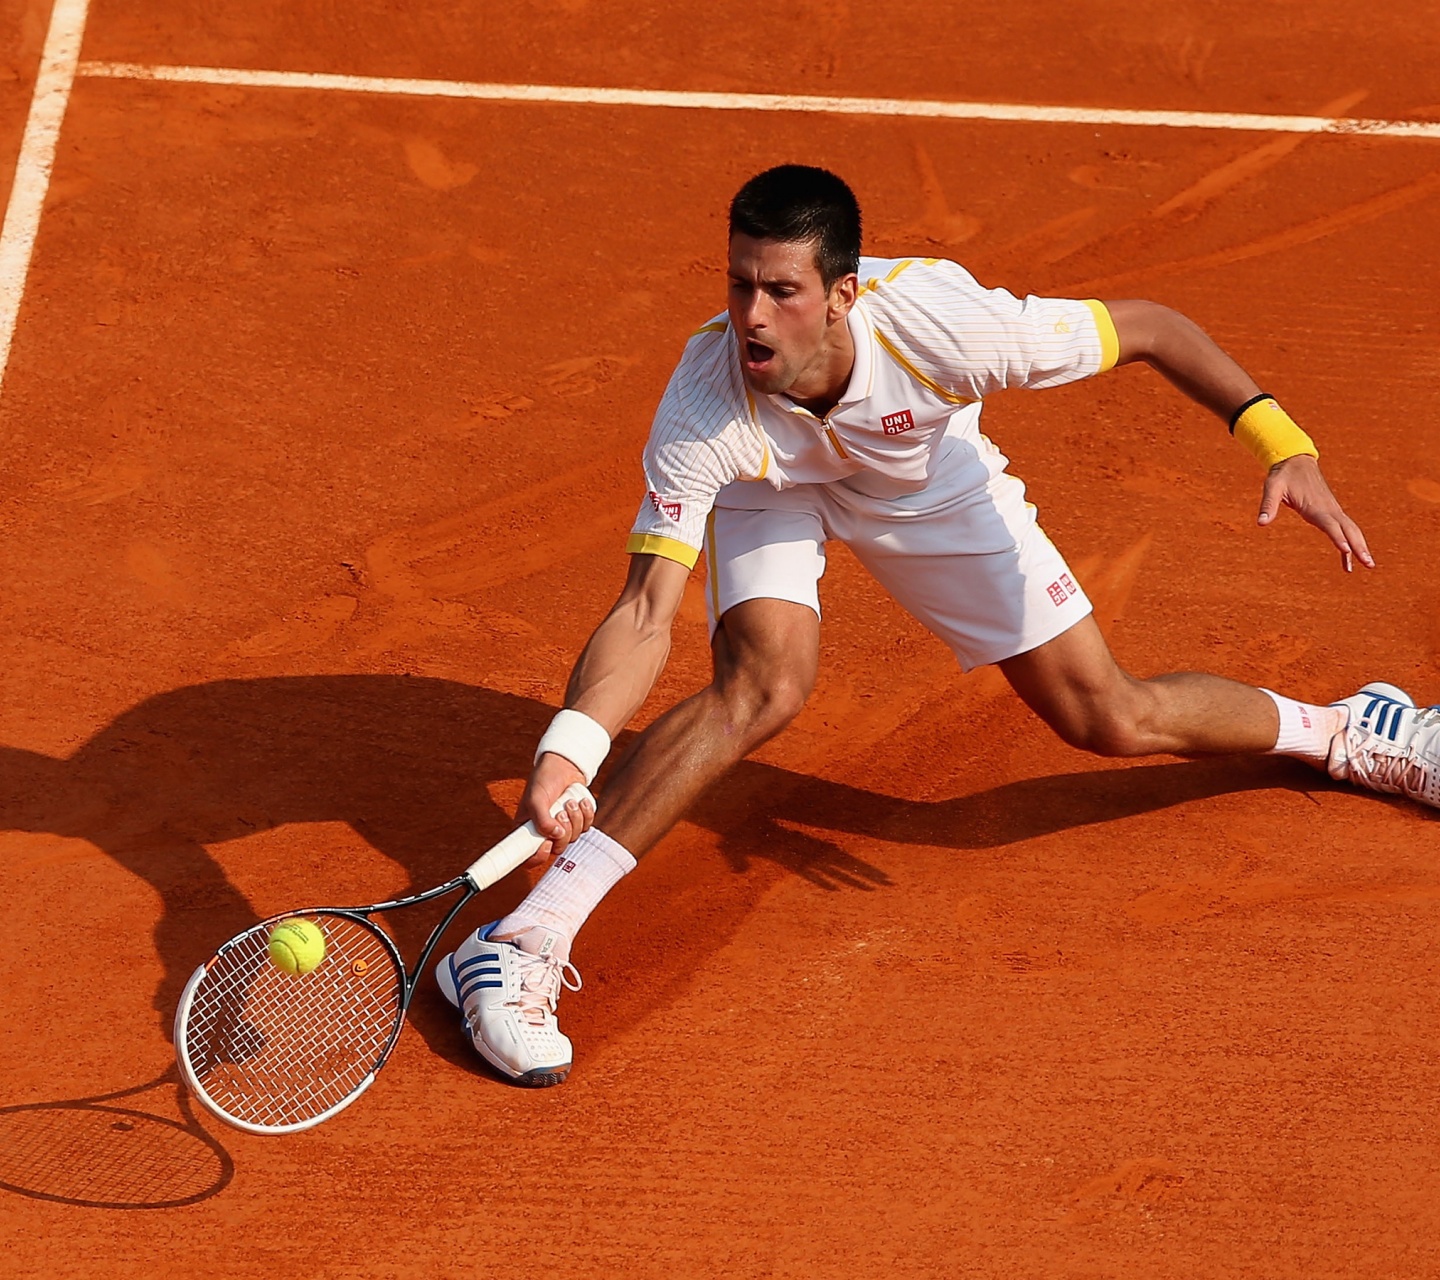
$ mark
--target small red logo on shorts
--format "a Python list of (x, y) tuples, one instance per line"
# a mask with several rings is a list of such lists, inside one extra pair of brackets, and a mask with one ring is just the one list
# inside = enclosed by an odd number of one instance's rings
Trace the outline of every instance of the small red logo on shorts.
[(895, 413), (882, 416), (882, 425), (885, 435), (890, 436), (901, 434), (911, 430), (916, 426), (912, 413), (908, 408)]
[(565, 860), (559, 864), (560, 870), (567, 873), (573, 872), (577, 864), (572, 860)]
[(1060, 578), (1048, 586), (1046, 589), (1053, 602), (1057, 607), (1066, 603), (1069, 598), (1077, 594), (1078, 588), (1068, 574), (1062, 574)]
[(669, 502), (662, 500), (656, 492), (650, 491), (649, 496), (650, 502), (657, 512), (661, 513), (673, 522), (680, 523), (683, 506), (680, 502)]

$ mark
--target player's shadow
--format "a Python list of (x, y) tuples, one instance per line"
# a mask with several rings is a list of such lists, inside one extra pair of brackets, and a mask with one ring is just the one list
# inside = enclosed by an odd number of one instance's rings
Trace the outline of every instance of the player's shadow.
[[(154, 1005), (167, 1025), (183, 982), (218, 943), (253, 922), (258, 914), (206, 848), (288, 823), (343, 822), (403, 868), (414, 890), (449, 879), (512, 825), (487, 791), (487, 783), (517, 778), (553, 709), (537, 701), (451, 681), (400, 676), (352, 675), (218, 681), (157, 695), (126, 711), (66, 759), (0, 747), (0, 828), (89, 840), (154, 888), (164, 905), (153, 939), (164, 968)], [(824, 888), (876, 888), (889, 883), (884, 871), (797, 827), (958, 849), (998, 846), (1054, 831), (1160, 809), (1216, 793), (1301, 784), (1289, 762), (1214, 762), (1109, 769), (1009, 783), (950, 801), (914, 803), (748, 761), (696, 806), (689, 818), (718, 837), (718, 854), (648, 862), (637, 883), (602, 904), (603, 922), (585, 933), (582, 956), (588, 983), (605, 985), (603, 999), (572, 1003), (571, 1027), (593, 1043), (626, 1028), (669, 999), (779, 875), (793, 872)], [(411, 1017), (438, 1051), (462, 1055), (448, 1011), (430, 997), (418, 999)], [(472, 925), (509, 909), (525, 887), (518, 876), (491, 888), (463, 918)], [(420, 917), (401, 929), (412, 951), (429, 922)], [(375, 883), (359, 900), (405, 891), (392, 881)]]

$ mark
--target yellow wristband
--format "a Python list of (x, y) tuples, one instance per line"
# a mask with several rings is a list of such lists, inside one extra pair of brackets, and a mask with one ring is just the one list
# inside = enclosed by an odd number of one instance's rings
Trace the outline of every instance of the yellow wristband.
[(1318, 458), (1318, 450), (1310, 438), (1269, 395), (1261, 395), (1241, 406), (1232, 420), (1231, 432), (1267, 469), (1286, 459), (1303, 454)]

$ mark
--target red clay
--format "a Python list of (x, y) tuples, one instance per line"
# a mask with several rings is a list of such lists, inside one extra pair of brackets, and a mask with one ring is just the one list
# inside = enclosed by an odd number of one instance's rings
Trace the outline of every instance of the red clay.
[[(1222, 429), (1144, 371), (992, 404), (987, 420), (1091, 594), (1121, 660), (1138, 672), (1195, 666), (1325, 699), (1379, 676), (1440, 697), (1433, 567), (1440, 503), (1434, 429), (1437, 149), (1424, 142), (430, 102), (80, 80), (73, 97), (4, 392), (0, 879), (11, 924), (1, 941), (0, 1107), (125, 1090), (160, 1074), (177, 985), (213, 945), (253, 917), (309, 900), (362, 901), (446, 878), (499, 833), (575, 652), (619, 586), (649, 413), (688, 331), (720, 308), (724, 201), (750, 171), (792, 157), (835, 166), (858, 187), (876, 253), (947, 253), (1012, 289), (1157, 297), (1212, 330), (1318, 438), (1330, 479), (1370, 537), (1381, 571), (1342, 577), (1322, 539), (1292, 521), (1256, 530), (1259, 477)], [(424, 992), (397, 1056), (359, 1105), (315, 1133), (272, 1141), (216, 1130), (235, 1167), (224, 1186), (203, 1144), (175, 1184), (214, 1191), (181, 1209), (110, 1211), (0, 1193), (4, 1276), (270, 1275), (838, 1276), (1419, 1276), (1436, 1274), (1439, 877), (1430, 815), (1343, 789), (1285, 761), (1109, 764), (1059, 746), (990, 672), (967, 676), (840, 553), (828, 573), (822, 682), (801, 721), (701, 805), (598, 912), (577, 949), (587, 988), (561, 1009), (579, 1058), (563, 1089), (522, 1093), (479, 1071), (439, 998)], [(989, 7), (947, 33), (926, 6), (776, 8), (751, 24), (579, 0), (544, 9), (372, 3), (95, 5), (84, 56), (474, 79), (823, 92), (1419, 117), (1436, 111), (1434, 25), (1366, 24), (1335, 3), (1311, 9), (1299, 34), (1244, 6), (1195, 19), (1168, 8), (1064, 26), (1049, 2)], [(647, 718), (707, 677), (698, 584)], [(11, 164), (39, 42), (27, 7), (0, 116)], [(180, 1117), (166, 1085), (120, 1105)], [(473, 924), (518, 898), (520, 878), (489, 893)]]

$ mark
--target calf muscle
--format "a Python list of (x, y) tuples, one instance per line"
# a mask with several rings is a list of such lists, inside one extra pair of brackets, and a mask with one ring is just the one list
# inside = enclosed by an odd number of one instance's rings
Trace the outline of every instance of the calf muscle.
[(1100, 755), (1129, 757), (1156, 754), (1192, 755), (1261, 753), (1275, 746), (1279, 718), (1273, 701), (1258, 689), (1217, 676), (1195, 672), (1172, 673), (1141, 680), (1131, 676), (1117, 665), (1092, 617), (1085, 619), (1055, 640), (999, 665), (1021, 698), (1069, 744)]

